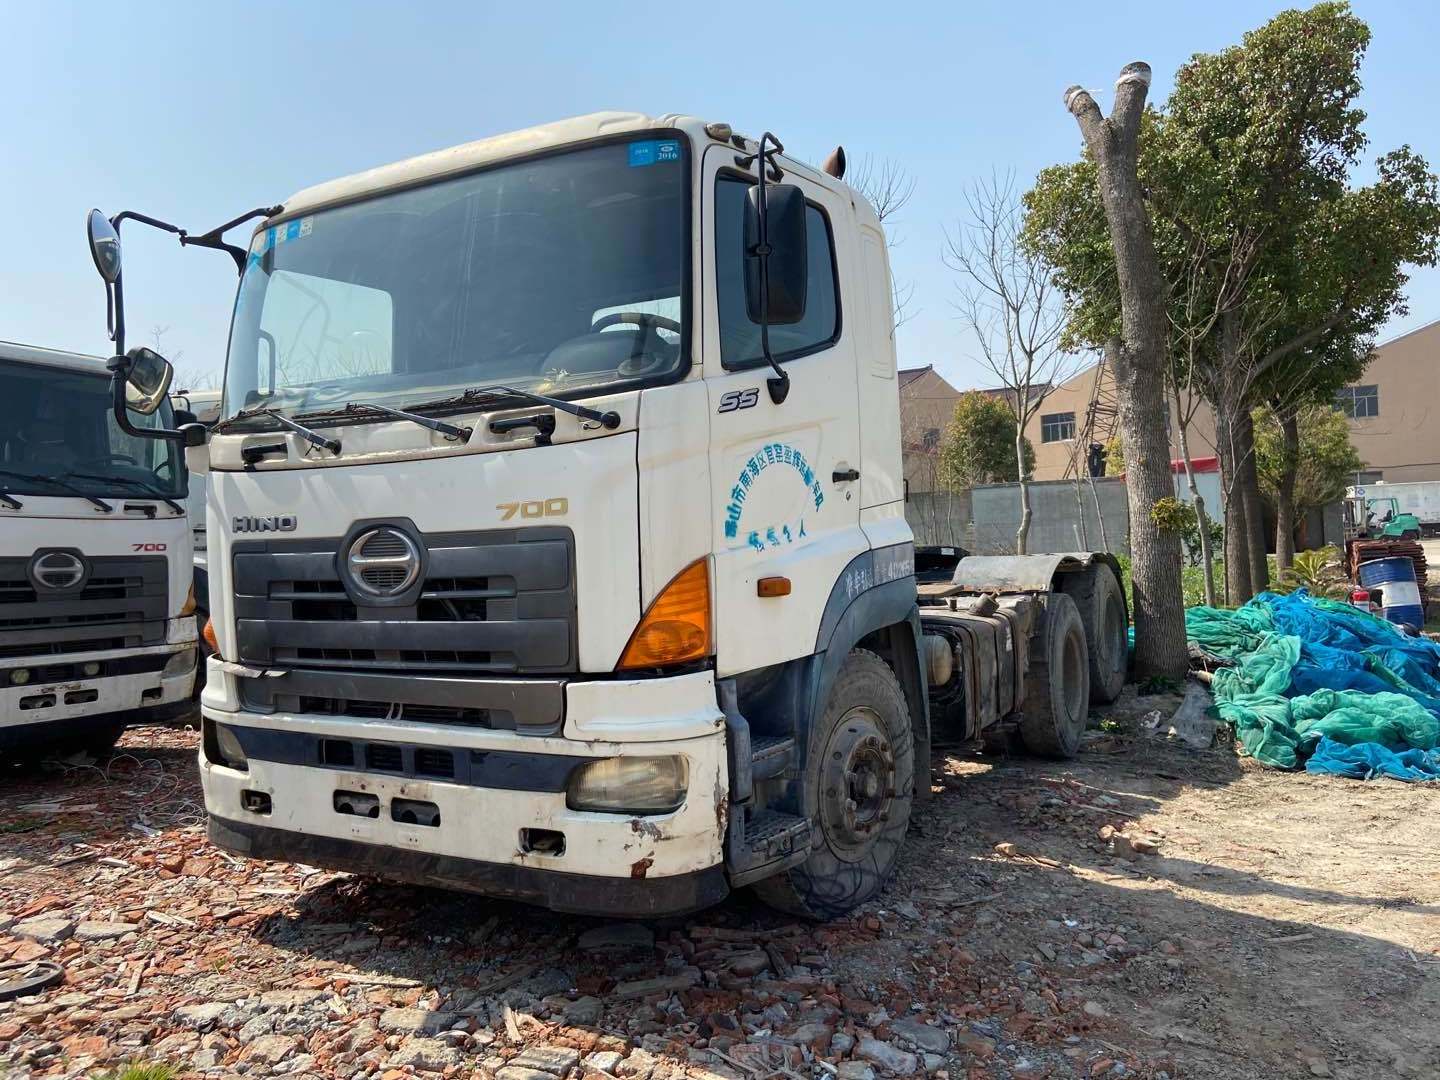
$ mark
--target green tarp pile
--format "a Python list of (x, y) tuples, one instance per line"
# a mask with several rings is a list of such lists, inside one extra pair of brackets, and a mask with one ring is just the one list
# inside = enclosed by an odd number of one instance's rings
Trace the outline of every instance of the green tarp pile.
[(1265, 592), (1235, 611), (1196, 606), (1185, 613), (1189, 638), (1203, 650), (1233, 663), (1215, 672), (1212, 687), (1218, 716), (1232, 725), (1247, 753), (1263, 763), (1288, 770), (1302, 767), (1325, 739), (1325, 759), (1332, 745), (1376, 744), (1390, 751), (1432, 750), (1440, 745), (1440, 647), (1427, 640), (1407, 637), (1390, 623), (1343, 603), (1311, 597), (1302, 591), (1284, 596)]

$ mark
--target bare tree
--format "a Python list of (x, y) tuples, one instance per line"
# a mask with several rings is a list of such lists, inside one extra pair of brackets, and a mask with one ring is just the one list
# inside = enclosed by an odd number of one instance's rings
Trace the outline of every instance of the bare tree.
[[(894, 227), (899, 214), (913, 197), (916, 183), (914, 178), (893, 160), (885, 159), (877, 164), (868, 154), (860, 163), (852, 175), (850, 184), (867, 199), (885, 229), (887, 247), (893, 250), (901, 241)], [(911, 307), (914, 295), (914, 283), (896, 281), (892, 275), (892, 334), (915, 314)]]
[(1075, 356), (1062, 348), (1062, 339), (1071, 313), (1064, 295), (1054, 282), (1053, 268), (1034, 248), (1021, 242), (1023, 212), (1012, 174), (974, 183), (964, 193), (967, 215), (954, 234), (947, 234), (944, 262), (960, 276), (958, 307), (963, 321), (973, 333), (980, 350), (980, 361), (1005, 390), (1004, 398), (1016, 421), (1015, 447), (1021, 515), (1014, 548), (1018, 554), (1025, 554), (1032, 515), (1025, 447), (1025, 430), (1055, 387), (1072, 377), (1080, 367)]
[(1066, 108), (1075, 118), (1098, 170), (1098, 187), (1114, 251), (1121, 310), (1121, 330), (1115, 356), (1118, 415), (1126, 469), (1136, 633), (1136, 670), (1140, 676), (1182, 677), (1188, 665), (1181, 576), (1180, 536), (1160, 527), (1150, 513), (1160, 499), (1174, 496), (1164, 422), (1167, 349), (1166, 293), (1143, 192), (1137, 174), (1139, 130), (1151, 79), (1149, 64), (1132, 62), (1123, 68), (1117, 80), (1111, 116), (1104, 117), (1089, 92), (1074, 85), (1064, 95)]

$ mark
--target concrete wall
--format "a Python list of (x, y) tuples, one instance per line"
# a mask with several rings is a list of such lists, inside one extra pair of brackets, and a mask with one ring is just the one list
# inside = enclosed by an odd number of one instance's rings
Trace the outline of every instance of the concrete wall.
[[(1086, 549), (1128, 553), (1128, 514), (1124, 482), (1117, 478), (1096, 479), (1093, 498), (1088, 483), (1079, 485), (1080, 503), (1074, 482), (1035, 482), (1030, 485), (1032, 518), (1027, 548), (1031, 554)], [(958, 545), (975, 554), (1014, 554), (1015, 535), (1020, 519), (1018, 484), (981, 486), (964, 493), (913, 493), (906, 505), (906, 515), (919, 545)], [(1104, 530), (1094, 508), (1097, 498), (1103, 520)]]

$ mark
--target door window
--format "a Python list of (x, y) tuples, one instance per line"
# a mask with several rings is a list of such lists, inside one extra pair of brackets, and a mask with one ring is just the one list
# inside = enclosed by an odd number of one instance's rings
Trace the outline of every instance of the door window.
[[(760, 326), (748, 318), (745, 295), (744, 215), (750, 182), (740, 177), (723, 174), (717, 178), (715, 212), (716, 281), (722, 366), (729, 370), (763, 362)], [(829, 346), (839, 338), (840, 321), (833, 240), (827, 216), (816, 204), (807, 204), (808, 283), (805, 315), (799, 323), (769, 327), (771, 353), (782, 362)]]

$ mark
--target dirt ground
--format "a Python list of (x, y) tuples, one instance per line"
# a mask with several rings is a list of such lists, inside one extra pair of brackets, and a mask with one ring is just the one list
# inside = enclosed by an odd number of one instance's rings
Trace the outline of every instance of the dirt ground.
[(1079, 760), (1063, 763), (936, 752), (931, 801), (917, 813), (897, 876), (880, 899), (840, 923), (803, 927), (740, 895), (693, 917), (643, 924), (610, 924), (461, 895), (354, 879), (301, 866), (248, 864), (206, 846), (191, 732), (142, 727), (127, 734), (120, 757), (99, 766), (0, 775), (0, 960), (62, 963), (65, 983), (0, 1006), (0, 1076), (92, 1077), (122, 1061), (158, 1060), (192, 1076), (589, 1078), (824, 1077), (929, 1074), (939, 1077), (1436, 1077), (1440, 1072), (1440, 788), (1281, 774), (1238, 760), (1229, 749), (1190, 750), (1137, 733), (1133, 717), (1165, 700), (1139, 699), (1090, 737)]

